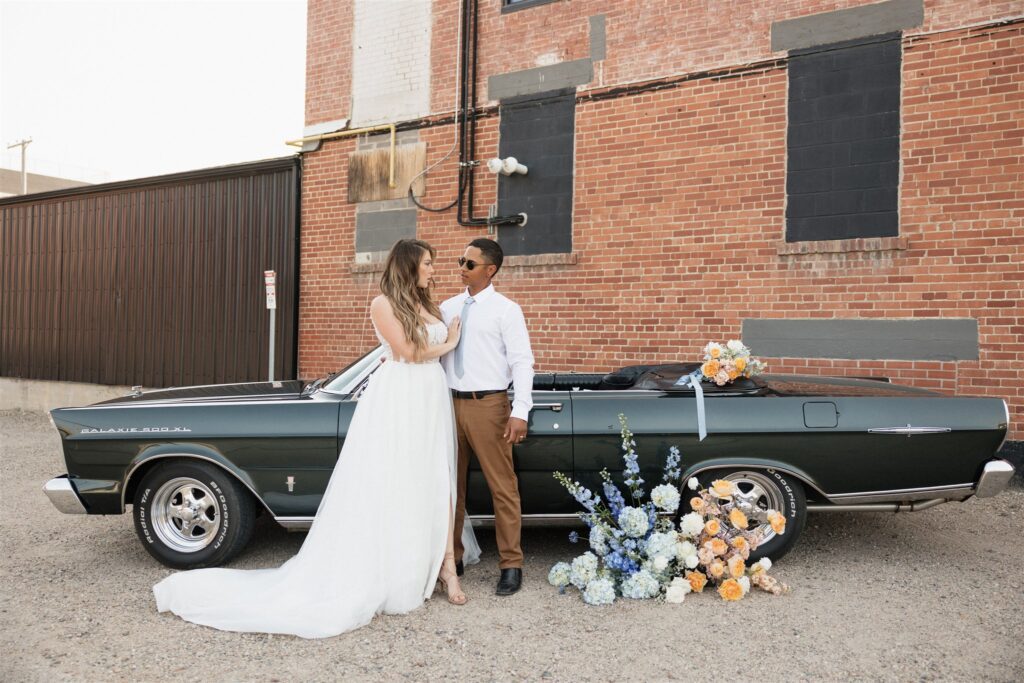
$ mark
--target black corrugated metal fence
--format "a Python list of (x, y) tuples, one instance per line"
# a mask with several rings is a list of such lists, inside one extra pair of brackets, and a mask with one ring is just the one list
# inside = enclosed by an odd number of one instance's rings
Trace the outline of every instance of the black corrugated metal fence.
[(298, 156), (266, 161), (0, 200), (0, 376), (38, 379), (160, 387), (267, 379), (269, 311), (265, 307), (263, 270), (277, 270), (276, 380), (296, 377), (297, 296), (300, 162)]

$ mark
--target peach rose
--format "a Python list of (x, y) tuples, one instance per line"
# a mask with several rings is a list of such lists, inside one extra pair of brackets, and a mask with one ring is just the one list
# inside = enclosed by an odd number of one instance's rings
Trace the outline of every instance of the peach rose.
[(704, 528), (705, 533), (712, 536), (716, 535), (720, 532), (721, 528), (720, 523), (715, 519), (711, 519), (706, 522)]
[(722, 556), (728, 551), (728, 547), (725, 541), (720, 538), (713, 538), (708, 543), (712, 552), (717, 556)]
[(708, 572), (711, 577), (716, 578), (720, 578), (724, 575), (726, 567), (721, 561), (715, 559), (708, 567)]
[(733, 360), (737, 371), (742, 372), (745, 370), (747, 362), (745, 358), (740, 357)]
[(736, 507), (729, 512), (729, 522), (737, 529), (742, 530), (746, 530), (748, 525), (748, 520), (745, 514)]
[(785, 517), (779, 512), (773, 510), (768, 512), (767, 518), (774, 532), (778, 534), (783, 534), (785, 529), (786, 521)]
[(738, 579), (744, 575), (746, 567), (742, 556), (737, 554), (732, 556), (728, 561), (728, 568), (731, 576)]
[(721, 353), (721, 349), (716, 346), (712, 346), (708, 354), (713, 358), (718, 358)]
[(736, 491), (735, 486), (733, 483), (727, 480), (714, 480), (711, 485), (711, 492), (716, 496), (723, 499), (732, 497)]
[(743, 588), (735, 579), (731, 578), (722, 582), (718, 589), (720, 596), (727, 601), (737, 601), (743, 598)]
[(689, 500), (691, 510), (698, 512), (702, 512), (705, 507), (705, 503), (703, 499), (699, 496), (695, 496)]
[(745, 537), (741, 536), (738, 536), (731, 540), (731, 545), (738, 550), (741, 551), (749, 549), (749, 543)]
[(721, 367), (720, 363), (716, 360), (712, 360), (707, 362), (703, 365), (701, 369), (703, 374), (708, 377), (714, 377), (720, 371)]
[(727, 375), (730, 381), (735, 380), (739, 376), (739, 372), (733, 368), (727, 370)]
[(685, 576), (689, 583), (693, 592), (698, 593), (702, 592), (707, 582), (707, 578), (702, 572), (690, 571)]

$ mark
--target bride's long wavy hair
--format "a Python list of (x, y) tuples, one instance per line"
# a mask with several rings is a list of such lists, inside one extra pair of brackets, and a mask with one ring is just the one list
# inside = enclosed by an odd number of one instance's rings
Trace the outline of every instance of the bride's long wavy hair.
[(442, 319), (438, 305), (433, 301), (431, 289), (433, 282), (426, 289), (418, 286), (420, 263), (425, 253), (429, 253), (432, 259), (436, 257), (436, 250), (426, 241), (412, 239), (402, 239), (395, 243), (388, 255), (380, 282), (380, 289), (390, 302), (397, 318), (401, 324), (407, 338), (420, 350), (427, 346), (427, 339), (420, 312), (421, 307), (438, 319)]

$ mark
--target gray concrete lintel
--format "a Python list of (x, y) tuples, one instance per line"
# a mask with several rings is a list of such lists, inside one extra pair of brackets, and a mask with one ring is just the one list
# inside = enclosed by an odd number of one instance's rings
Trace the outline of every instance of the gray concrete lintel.
[(775, 52), (807, 48), (893, 32), (916, 27), (922, 25), (924, 20), (923, 0), (888, 0), (884, 2), (846, 9), (810, 15), (771, 23), (771, 50)]
[(491, 76), (488, 79), (488, 99), (493, 100), (502, 100), (523, 95), (528, 95), (585, 85), (593, 80), (593, 63), (590, 57), (551, 65)]

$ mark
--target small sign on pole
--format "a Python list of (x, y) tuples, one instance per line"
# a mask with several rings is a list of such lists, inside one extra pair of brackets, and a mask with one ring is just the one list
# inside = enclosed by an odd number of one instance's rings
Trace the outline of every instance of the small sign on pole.
[(266, 296), (266, 307), (270, 310), (269, 323), (269, 342), (268, 365), (268, 381), (274, 382), (275, 331), (276, 297), (276, 271), (267, 269), (264, 273)]

